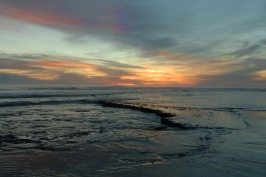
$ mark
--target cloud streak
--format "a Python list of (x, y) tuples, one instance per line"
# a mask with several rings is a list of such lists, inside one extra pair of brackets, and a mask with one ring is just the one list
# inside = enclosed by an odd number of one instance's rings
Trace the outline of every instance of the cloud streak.
[[(216, 85), (232, 87), (243, 86), (262, 87), (265, 77), (266, 33), (265, 10), (266, 4), (264, 0), (251, 1), (247, 0), (204, 0), (200, 1), (196, 0), (185, 1), (181, 0), (168, 0), (163, 2), (159, 0), (149, 1), (100, 0), (102, 1), (82, 0), (75, 2), (71, 0), (59, 0), (55, 1), (39, 0), (1, 0), (0, 5), (0, 16), (2, 21), (11, 21), (24, 30), (16, 30), (12, 33), (0, 26), (0, 46), (7, 44), (11, 47), (5, 47), (0, 55), (0, 71), (2, 78), (7, 76), (11, 78), (17, 77), (32, 83), (41, 83), (61, 83), (109, 85), (126, 85), (209, 86)], [(23, 36), (26, 30), (29, 34), (33, 31), (42, 37), (38, 42), (39, 46), (28, 45), (28, 48), (24, 47), (25, 40), (36, 44), (36, 39)], [(44, 50), (40, 53), (38, 49), (46, 46), (54, 46)], [(53, 44), (55, 40), (60, 40), (60, 45)], [(19, 39), (15, 38), (13, 34), (19, 35)], [(20, 40), (21, 46), (14, 42)], [(62, 33), (61, 37), (54, 35)]]

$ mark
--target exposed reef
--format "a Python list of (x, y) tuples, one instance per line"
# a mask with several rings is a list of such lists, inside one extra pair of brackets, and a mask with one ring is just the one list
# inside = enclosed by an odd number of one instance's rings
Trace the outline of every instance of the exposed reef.
[(173, 117), (177, 115), (171, 113), (167, 113), (157, 109), (148, 107), (146, 104), (141, 104), (141, 105), (128, 102), (115, 102), (100, 100), (99, 102), (103, 107), (107, 107), (122, 108), (136, 110), (147, 113), (154, 113), (158, 116), (159, 116), (161, 120), (160, 119), (161, 124), (171, 127), (173, 127), (178, 128), (182, 130), (193, 129), (198, 128), (195, 126), (193, 126), (175, 122), (168, 118)]

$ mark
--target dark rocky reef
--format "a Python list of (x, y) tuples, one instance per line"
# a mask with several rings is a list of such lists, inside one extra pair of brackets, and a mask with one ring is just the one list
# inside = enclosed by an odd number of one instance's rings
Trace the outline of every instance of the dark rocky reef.
[(136, 110), (147, 113), (154, 113), (161, 118), (161, 124), (165, 125), (169, 127), (173, 127), (178, 128), (182, 130), (193, 129), (198, 128), (193, 126), (175, 122), (168, 118), (176, 116), (175, 114), (167, 113), (160, 110), (154, 108), (150, 108), (145, 104), (140, 105), (131, 103), (123, 102), (116, 102), (106, 101), (100, 100), (99, 103), (104, 107), (122, 108), (127, 109)]

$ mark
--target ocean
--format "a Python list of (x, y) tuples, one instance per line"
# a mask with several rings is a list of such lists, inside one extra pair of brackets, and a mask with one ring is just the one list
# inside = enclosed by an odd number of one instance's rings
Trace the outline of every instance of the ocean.
[(266, 89), (229, 89), (158, 87), (101, 87), (73, 86), (27, 86), (22, 87), (0, 87), (0, 176), (166, 176), (250, 176), (266, 176), (266, 140), (265, 136), (266, 116)]

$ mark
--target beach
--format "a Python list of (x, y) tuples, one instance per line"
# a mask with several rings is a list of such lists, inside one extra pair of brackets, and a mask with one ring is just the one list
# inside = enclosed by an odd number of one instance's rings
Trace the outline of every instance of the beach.
[(1, 130), (0, 143), (0, 173), (4, 176), (85, 176), (166, 176), (194, 177), (207, 176), (262, 177), (266, 175), (266, 140), (265, 136), (266, 116), (266, 106), (262, 96), (266, 96), (266, 91), (262, 89), (218, 89), (174, 88), (143, 88), (109, 87), (98, 88), (92, 87), (25, 87), (23, 88), (1, 89), (0, 116)]

